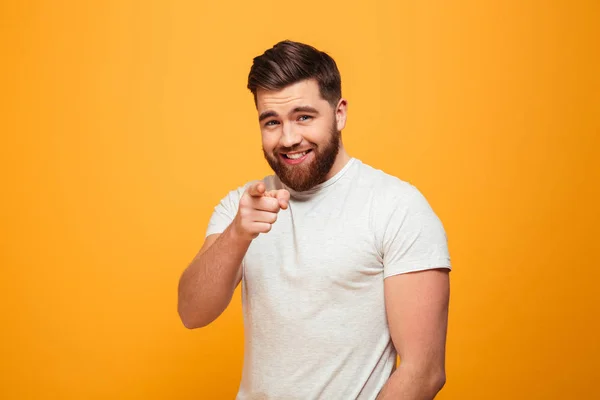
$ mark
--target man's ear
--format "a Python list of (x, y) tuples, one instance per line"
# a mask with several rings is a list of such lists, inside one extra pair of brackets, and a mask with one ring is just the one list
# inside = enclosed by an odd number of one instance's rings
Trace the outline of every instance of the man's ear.
[(337, 130), (339, 131), (343, 130), (346, 124), (347, 114), (347, 100), (343, 98), (338, 101), (338, 103), (335, 112)]

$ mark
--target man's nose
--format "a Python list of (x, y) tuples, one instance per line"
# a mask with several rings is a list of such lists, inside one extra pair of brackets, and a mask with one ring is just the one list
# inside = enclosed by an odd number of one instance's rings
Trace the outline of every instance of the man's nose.
[(282, 128), (282, 134), (280, 140), (280, 145), (283, 147), (291, 148), (300, 143), (302, 139), (301, 135), (294, 131), (294, 127), (289, 124), (284, 123)]

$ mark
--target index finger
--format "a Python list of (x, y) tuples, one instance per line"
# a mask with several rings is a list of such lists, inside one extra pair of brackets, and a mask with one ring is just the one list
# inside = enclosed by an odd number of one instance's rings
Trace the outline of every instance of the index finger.
[(290, 197), (290, 192), (284, 189), (279, 189), (281, 190), (277, 190), (276, 197), (278, 200), (281, 208), (283, 209), (287, 209), (289, 203)]
[(262, 181), (258, 181), (253, 183), (248, 187), (247, 192), (250, 196), (257, 197), (261, 197), (264, 195), (265, 191), (265, 186), (263, 182)]
[(285, 189), (280, 189), (278, 190), (271, 190), (265, 193), (265, 196), (272, 197), (277, 199), (279, 204), (282, 209), (286, 209), (288, 207), (290, 196), (290, 192)]

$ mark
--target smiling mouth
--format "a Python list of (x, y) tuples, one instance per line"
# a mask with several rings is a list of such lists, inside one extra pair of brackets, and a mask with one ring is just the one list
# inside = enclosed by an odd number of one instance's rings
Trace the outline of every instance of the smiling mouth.
[(291, 153), (287, 154), (283, 153), (282, 154), (283, 157), (287, 159), (293, 160), (297, 160), (303, 157), (312, 151), (312, 149), (309, 149), (303, 152), (293, 153)]

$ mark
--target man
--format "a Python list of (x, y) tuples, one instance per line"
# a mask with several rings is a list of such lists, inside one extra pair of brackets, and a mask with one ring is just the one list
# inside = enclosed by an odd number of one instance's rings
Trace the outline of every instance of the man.
[[(226, 309), (237, 286), (241, 281), (245, 334), (244, 366), (237, 399), (433, 399), (445, 382), (445, 346), (448, 314), (450, 262), (444, 228), (424, 197), (414, 186), (367, 165), (346, 153), (340, 136), (347, 118), (347, 101), (341, 97), (341, 78), (334, 60), (325, 53), (302, 43), (283, 41), (254, 59), (248, 82), (258, 112), (264, 156), (275, 174), (231, 191), (215, 208), (207, 230), (205, 243), (180, 279), (178, 312), (186, 328), (206, 327)], [(401, 362), (396, 369), (397, 353)]]

